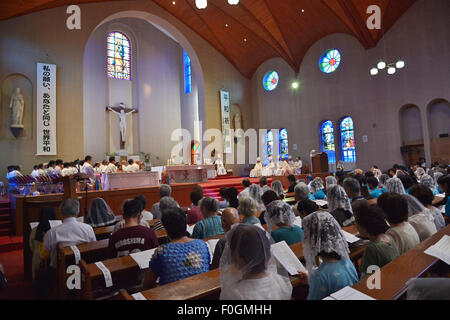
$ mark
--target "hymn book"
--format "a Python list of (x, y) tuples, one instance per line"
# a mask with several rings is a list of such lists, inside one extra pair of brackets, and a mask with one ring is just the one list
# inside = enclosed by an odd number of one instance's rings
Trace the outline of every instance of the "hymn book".
[(216, 246), (219, 241), (219, 239), (212, 239), (210, 240), (209, 240), (205, 243), (209, 246), (208, 247), (210, 254), (210, 265), (212, 262), (215, 249)]
[(433, 256), (443, 261), (449, 265), (450, 265), (450, 236), (446, 235), (444, 235), (437, 243), (431, 246), (423, 252), (429, 255)]
[(360, 238), (359, 238), (354, 235), (343, 230), (340, 231), (343, 233), (343, 234), (345, 238), (348, 243), (354, 243), (360, 240)]
[(299, 260), (292, 250), (285, 241), (282, 241), (271, 245), (271, 251), (274, 256), (283, 267), (287, 270), (289, 274), (293, 276), (298, 275), (298, 271), (304, 272), (304, 273), (308, 274), (307, 270)]
[(149, 263), (156, 249), (157, 248), (152, 248), (154, 249), (151, 249), (135, 253), (131, 253), (130, 255), (133, 260), (139, 265), (140, 269), (145, 269), (149, 268)]
[(332, 294), (328, 297), (323, 299), (324, 300), (377, 300), (373, 298), (349, 286), (348, 286)]

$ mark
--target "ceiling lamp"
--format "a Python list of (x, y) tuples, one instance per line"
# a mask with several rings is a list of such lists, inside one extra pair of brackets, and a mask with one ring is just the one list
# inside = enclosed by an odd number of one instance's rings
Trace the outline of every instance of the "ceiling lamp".
[(205, 9), (207, 6), (207, 0), (195, 0), (196, 7), (199, 9)]
[(374, 67), (370, 70), (370, 74), (373, 75), (377, 75), (379, 73), (378, 68)]
[(384, 61), (380, 61), (379, 63), (378, 61), (377, 68), (381, 70), (382, 70), (386, 68), (386, 63)]
[(228, 4), (233, 5), (237, 5), (239, 2), (239, 0), (228, 0)]
[(291, 86), (293, 89), (297, 89), (299, 87), (299, 83), (296, 81), (294, 81), (291, 85)]
[(388, 68), (387, 73), (391, 75), (396, 73), (396, 68), (392, 65), (391, 64)]
[(397, 69), (401, 69), (404, 68), (405, 64), (406, 63), (402, 60), (398, 60), (400, 61), (397, 61), (395, 66), (396, 66)]

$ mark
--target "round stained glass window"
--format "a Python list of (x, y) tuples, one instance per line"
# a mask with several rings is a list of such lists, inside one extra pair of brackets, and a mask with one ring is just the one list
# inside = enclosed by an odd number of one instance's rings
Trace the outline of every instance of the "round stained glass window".
[(340, 52), (336, 49), (330, 49), (325, 52), (321, 57), (319, 61), (319, 67), (323, 73), (331, 73), (335, 71), (336, 71), (340, 64), (341, 60), (341, 56)]
[(277, 72), (275, 71), (270, 71), (264, 76), (263, 81), (263, 85), (266, 91), (273, 91), (277, 86), (279, 81), (279, 77)]

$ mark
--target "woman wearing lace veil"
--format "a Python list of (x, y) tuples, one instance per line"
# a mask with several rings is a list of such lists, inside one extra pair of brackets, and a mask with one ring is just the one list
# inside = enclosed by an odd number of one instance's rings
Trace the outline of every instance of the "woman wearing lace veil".
[(295, 220), (295, 215), (291, 206), (285, 202), (280, 200), (277, 200), (270, 203), (267, 207), (265, 215), (265, 219), (267, 223), (268, 230), (275, 242), (279, 242), (284, 241), (289, 245), (296, 243), (301, 242), (303, 238), (303, 230), (298, 226), (294, 224)]
[(403, 194), (406, 194), (405, 189), (402, 182), (399, 178), (395, 177), (387, 180), (385, 185), (387, 193), (388, 192), (396, 193), (401, 195)]
[(351, 286), (359, 281), (357, 272), (349, 257), (349, 248), (346, 240), (337, 221), (332, 217), (330, 213), (323, 211), (318, 211), (309, 215), (301, 221), (304, 229), (303, 250), (306, 265), (309, 275), (309, 289), (308, 300), (320, 300), (341, 289), (347, 286)]
[(262, 229), (253, 225), (240, 224), (230, 230), (226, 235), (227, 239), (225, 249), (220, 261), (221, 300), (290, 300), (292, 293), (292, 286), (287, 273), (282, 267), (278, 268), (274, 258), (271, 253), (271, 246), (272, 242), (269, 235)]
[(261, 194), (262, 196), (261, 188), (260, 186), (256, 184), (252, 184), (249, 189), (249, 196), (254, 199), (257, 205), (257, 206), (258, 211), (262, 211), (265, 210), (265, 207), (263, 202), (262, 201)]
[(272, 190), (274, 190), (277, 194), (280, 199), (284, 199), (285, 195), (283, 187), (281, 181), (277, 180), (273, 180), (275, 181), (272, 181), (271, 186)]
[(428, 238), (438, 231), (434, 223), (434, 218), (432, 214), (418, 199), (413, 196), (408, 194), (404, 194), (403, 197), (406, 198), (408, 205), (408, 221), (414, 228), (419, 236), (421, 242)]
[(329, 211), (333, 217), (337, 220), (341, 227), (345, 227), (353, 224), (355, 220), (353, 214), (352, 206), (349, 199), (347, 194), (342, 186), (336, 184), (330, 187), (327, 192), (328, 203), (328, 207)]
[(421, 184), (429, 188), (432, 192), (434, 196), (438, 194), (435, 183), (433, 179), (430, 175), (426, 174), (425, 174), (421, 177), (420, 182)]
[(325, 178), (326, 188), (325, 186), (327, 193), (329, 189), (332, 186), (337, 184), (337, 181), (335, 177), (333, 176), (328, 176)]
[(321, 200), (326, 199), (326, 195), (324, 191), (323, 192), (324, 187), (323, 185), (323, 181), (320, 177), (316, 177), (311, 183), (311, 192), (313, 196), (314, 199), (311, 200)]

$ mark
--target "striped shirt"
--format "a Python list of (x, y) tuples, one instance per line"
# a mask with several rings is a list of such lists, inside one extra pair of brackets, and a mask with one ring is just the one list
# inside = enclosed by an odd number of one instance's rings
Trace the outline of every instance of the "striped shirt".
[(223, 230), (221, 221), (221, 217), (216, 215), (216, 216), (209, 217), (202, 220), (198, 222), (195, 226), (192, 234), (192, 238), (198, 239), (202, 239), (212, 237), (219, 235), (224, 234), (224, 230)]

